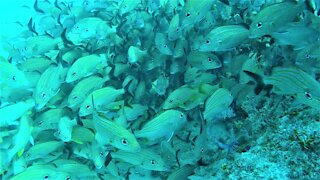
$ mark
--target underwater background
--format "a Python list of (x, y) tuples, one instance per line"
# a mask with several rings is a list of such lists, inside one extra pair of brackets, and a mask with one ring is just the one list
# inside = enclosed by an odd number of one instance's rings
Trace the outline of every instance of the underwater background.
[(314, 0), (18, 0), (0, 0), (0, 180), (15, 179), (27, 180), (50, 179), (64, 180), (83, 179), (129, 179), (138, 180), (167, 179), (171, 180), (244, 179), (320, 179), (320, 0)]

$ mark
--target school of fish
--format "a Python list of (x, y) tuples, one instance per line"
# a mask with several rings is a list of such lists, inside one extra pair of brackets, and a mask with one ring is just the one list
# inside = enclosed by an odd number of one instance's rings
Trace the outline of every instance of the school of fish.
[(208, 141), (212, 125), (237, 117), (239, 108), (246, 98), (255, 95), (292, 96), (296, 104), (320, 111), (320, 18), (318, 1), (300, 0), (295, 1), (269, 0), (245, 1), (237, 0), (57, 0), (35, 0), (33, 7), (26, 7), (35, 13), (27, 22), (17, 22), (25, 30), (16, 37), (4, 39), (3, 47), (9, 56), (0, 58), (0, 179), (24, 180), (29, 179), (57, 179), (62, 180), (85, 179), (139, 179), (138, 177), (180, 180), (192, 175), (197, 167), (202, 166), (201, 160), (209, 149), (208, 145), (217, 143)]

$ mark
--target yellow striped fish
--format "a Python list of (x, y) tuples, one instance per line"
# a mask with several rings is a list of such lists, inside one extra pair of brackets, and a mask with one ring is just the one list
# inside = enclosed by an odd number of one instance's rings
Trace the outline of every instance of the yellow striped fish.
[(204, 120), (211, 121), (227, 117), (231, 115), (232, 111), (229, 107), (233, 101), (233, 97), (230, 91), (226, 89), (222, 88), (220, 88), (217, 90), (206, 100), (205, 105), (205, 109), (203, 113)]
[(160, 171), (165, 171), (168, 169), (165, 163), (161, 157), (161, 156), (157, 154), (151, 150), (143, 149), (142, 148), (140, 152), (132, 153), (133, 152), (120, 151), (122, 150), (115, 152), (111, 153), (111, 156), (116, 159), (119, 159), (130, 164), (135, 165), (147, 170)]
[(160, 138), (165, 137), (169, 139), (173, 136), (174, 132), (178, 130), (186, 123), (187, 119), (186, 115), (183, 113), (179, 111), (175, 110), (166, 110), (157, 116), (146, 123), (141, 130), (135, 131), (135, 136), (139, 138), (146, 138), (152, 141)]

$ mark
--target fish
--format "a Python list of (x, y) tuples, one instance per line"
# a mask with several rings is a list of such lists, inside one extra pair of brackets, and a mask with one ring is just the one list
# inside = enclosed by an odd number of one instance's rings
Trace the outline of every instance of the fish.
[(152, 90), (160, 96), (161, 96), (165, 95), (166, 91), (169, 86), (169, 78), (164, 75), (160, 75), (156, 80), (152, 82)]
[(34, 72), (34, 71), (42, 73), (53, 63), (50, 59), (43, 57), (36, 57), (34, 58), (29, 58), (23, 62), (17, 65), (17, 67), (21, 70), (25, 72)]
[(319, 41), (320, 40), (320, 36), (319, 32), (314, 29), (310, 27), (306, 27), (305, 25), (301, 24), (295, 24), (291, 23), (293, 24), (288, 24), (280, 28), (271, 34), (272, 37), (275, 38), (276, 42), (277, 45), (281, 45), (281, 46), (285, 45), (289, 45), (294, 46), (295, 49), (301, 49), (305, 48), (311, 44), (313, 44)]
[(80, 116), (85, 116), (91, 114), (92, 114), (93, 111), (92, 96), (94, 99), (96, 111), (107, 110), (103, 108), (110, 103), (114, 102), (119, 96), (125, 93), (124, 89), (116, 89), (112, 87), (105, 87), (94, 91), (86, 97), (86, 98), (80, 106), (79, 113)]
[(68, 84), (69, 83), (76, 81), (93, 74), (97, 73), (99, 69), (102, 69), (105, 65), (106, 67), (106, 62), (105, 58), (101, 55), (101, 56), (94, 54), (91, 55), (83, 56), (76, 60), (68, 70), (67, 75), (65, 80)]
[(42, 35), (40, 36), (36, 36), (27, 38), (25, 41), (25, 45), (24, 49), (21, 50), (23, 55), (28, 58), (34, 57), (38, 57), (50, 52), (55, 52), (55, 55), (58, 55), (59, 51), (60, 48), (61, 50), (64, 46), (62, 39), (60, 37), (56, 38), (53, 38), (46, 35)]
[(222, 64), (218, 57), (216, 55), (206, 52), (192, 51), (187, 57), (188, 65), (189, 63), (192, 67), (199, 68), (197, 69), (208, 71), (206, 70), (216, 69), (222, 67)]
[(274, 68), (273, 68), (271, 76), (267, 77), (266, 76), (263, 80), (264, 84), (269, 84), (273, 85), (273, 87), (272, 91), (277, 94), (291, 95), (308, 92), (312, 95), (310, 96), (320, 97), (320, 83), (313, 77), (307, 73), (300, 69), (295, 67), (276, 67)]
[(173, 46), (172, 42), (169, 41), (163, 33), (156, 33), (155, 38), (155, 44), (157, 48), (162, 54), (167, 55), (173, 55)]
[(198, 51), (202, 52), (217, 51), (228, 51), (233, 49), (242, 44), (249, 39), (249, 30), (245, 27), (241, 25), (227, 25), (223, 26), (217, 27), (212, 30), (205, 36), (203, 41), (198, 49)]
[(16, 88), (25, 88), (29, 86), (29, 81), (27, 78), (25, 73), (16, 66), (12, 64), (5, 60), (0, 60), (0, 68), (1, 66), (0, 73), (0, 81), (1, 89), (5, 87)]
[(109, 153), (106, 149), (97, 142), (94, 140), (90, 146), (89, 157), (93, 162), (96, 169), (101, 169), (104, 165), (105, 160), (107, 156)]
[(25, 101), (16, 102), (18, 103), (8, 105), (0, 108), (0, 115), (1, 119), (0, 123), (0, 127), (6, 127), (12, 125), (17, 125), (19, 124), (16, 120), (26, 115), (28, 111), (32, 110), (35, 106), (35, 103), (33, 99), (29, 99)]
[(20, 118), (20, 123), (18, 128), (18, 132), (13, 136), (12, 140), (12, 144), (10, 148), (7, 153), (7, 161), (10, 162), (17, 153), (19, 153), (23, 152), (29, 141), (32, 145), (34, 142), (33, 138), (31, 134), (33, 127), (31, 123), (32, 121), (31, 116), (31, 112), (27, 113)]
[(141, 147), (135, 136), (130, 131), (123, 127), (107, 119), (101, 117), (97, 114), (94, 114), (93, 123), (96, 131), (95, 138), (100, 145), (109, 144), (116, 148), (126, 151), (131, 152), (139, 152), (141, 149)]
[(72, 134), (71, 139), (72, 141), (77, 143), (80, 144), (88, 143), (93, 141), (94, 140), (94, 136), (95, 136), (93, 131), (88, 128), (80, 126), (74, 126), (72, 130)]
[(209, 12), (213, 4), (213, 1), (209, 0), (204, 0), (200, 2), (197, 0), (188, 0), (185, 5), (181, 11), (179, 15), (180, 15), (180, 26), (184, 29), (189, 28), (194, 26), (194, 24), (202, 20), (205, 16), (207, 12)]
[(112, 152), (111, 154), (112, 158), (119, 159), (132, 165), (138, 166), (146, 170), (159, 171), (167, 171), (168, 169), (167, 165), (165, 163), (161, 157), (162, 156), (160, 156), (151, 150), (147, 149), (141, 149), (141, 151), (137, 152), (129, 152), (120, 150), (115, 152)]
[(35, 164), (33, 165), (28, 167), (22, 172), (16, 175), (11, 178), (13, 180), (22, 180), (27, 178), (36, 179), (66, 179), (70, 178), (68, 173), (62, 171), (58, 171), (56, 167), (54, 165), (50, 164), (46, 165), (40, 164)]
[(141, 62), (147, 58), (148, 56), (148, 52), (146, 50), (142, 50), (137, 47), (133, 46), (130, 46), (128, 50), (128, 62), (131, 64), (135, 64), (139, 62)]
[(168, 29), (168, 40), (170, 41), (174, 41), (178, 39), (182, 34), (183, 29), (180, 27), (179, 14), (177, 14), (173, 16), (170, 22)]
[(57, 137), (63, 141), (63, 142), (67, 142), (71, 141), (72, 137), (72, 135), (73, 127), (77, 125), (77, 121), (76, 119), (72, 119), (67, 116), (64, 116), (59, 120), (57, 132), (55, 133), (56, 137)]
[(80, 20), (74, 25), (68, 33), (67, 32), (66, 38), (76, 45), (87, 45), (87, 42), (88, 44), (90, 40), (99, 40), (110, 39), (110, 37), (116, 33), (116, 27), (110, 27), (106, 22), (101, 19), (97, 17), (88, 17)]
[(276, 3), (268, 6), (262, 9), (256, 16), (252, 17), (252, 21), (250, 25), (249, 31), (249, 38), (257, 38), (261, 37), (265, 35), (270, 35), (281, 27), (294, 20), (303, 9), (303, 4), (290, 1), (283, 1), (285, 2)]
[(148, 109), (148, 107), (140, 104), (130, 104), (130, 106), (126, 106), (123, 108), (123, 112), (122, 114), (119, 110), (118, 112), (120, 115), (123, 114), (123, 117), (124, 115), (127, 121), (132, 121), (136, 120), (139, 116), (141, 116), (146, 113), (146, 112)]
[(106, 81), (102, 78), (98, 76), (90, 76), (88, 77), (83, 79), (76, 84), (70, 93), (68, 97), (68, 107), (73, 108), (71, 107), (76, 107), (83, 102), (92, 91), (102, 88), (102, 87), (105, 82)]
[(59, 91), (61, 85), (63, 81), (63, 67), (60, 63), (58, 66), (54, 65), (47, 68), (41, 75), (39, 80), (38, 81), (34, 91), (33, 96), (35, 100), (36, 106), (35, 106), (37, 110), (41, 110)]
[(230, 91), (226, 89), (222, 88), (219, 88), (206, 100), (204, 105), (205, 107), (203, 113), (203, 117), (207, 122), (211, 122), (216, 121), (219, 119), (229, 117), (233, 115), (233, 112), (230, 106), (234, 99)]
[(49, 109), (38, 114), (38, 115), (34, 120), (35, 131), (41, 131), (53, 129), (55, 130), (58, 129), (58, 124), (60, 119), (65, 116), (69, 116), (70, 117), (72, 113), (71, 110), (70, 110), (66, 108), (51, 108), (53, 109)]
[(178, 168), (169, 175), (167, 179), (169, 180), (173, 180), (186, 179), (191, 175), (195, 172), (194, 171), (195, 167), (191, 165), (188, 164)]
[(182, 86), (170, 93), (169, 95), (164, 102), (162, 108), (165, 109), (171, 109), (179, 107), (188, 109), (189, 110), (193, 108), (202, 103), (203, 103), (204, 99), (203, 100), (201, 96), (202, 96), (196, 88), (192, 88), (187, 86)]
[(146, 138), (151, 141), (165, 137), (169, 140), (170, 140), (174, 133), (175, 132), (182, 128), (182, 126), (186, 123), (187, 119), (186, 115), (183, 113), (177, 110), (166, 110), (147, 122), (146, 123), (143, 127), (139, 130), (134, 131), (134, 133), (135, 137), (140, 138)]
[[(32, 161), (37, 159), (42, 158), (55, 151), (62, 147), (64, 144), (63, 142), (57, 141), (48, 141), (46, 142), (38, 143), (31, 147), (29, 149), (25, 154), (25, 157), (27, 161)], [(49, 147), (51, 148), (48, 148)]]
[(139, 0), (124, 0), (121, 4), (119, 8), (119, 12), (120, 16), (122, 16), (127, 13), (133, 10), (138, 7), (138, 5), (142, 2)]
[(58, 159), (52, 162), (57, 167), (58, 171), (66, 172), (69, 176), (71, 179), (90, 178), (98, 178), (97, 173), (90, 169), (89, 166), (86, 165), (81, 163), (74, 160), (66, 159)]

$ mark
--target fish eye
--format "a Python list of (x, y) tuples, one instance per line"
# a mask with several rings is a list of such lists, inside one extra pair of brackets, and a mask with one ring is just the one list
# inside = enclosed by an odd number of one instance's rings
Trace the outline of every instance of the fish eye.
[(66, 180), (70, 180), (70, 177), (67, 177)]
[(255, 25), (259, 28), (263, 27), (262, 26), (262, 22), (259, 22)]
[(41, 93), (42, 98), (45, 98), (46, 97), (46, 93), (44, 92)]
[(88, 29), (86, 29), (86, 32), (88, 32)]
[(177, 33), (179, 30), (179, 28), (176, 28)]
[(172, 103), (173, 101), (174, 100), (169, 100), (169, 103)]
[(127, 139), (122, 139), (121, 142), (123, 145), (127, 145), (128, 143)]
[(305, 58), (310, 58), (309, 54), (305, 54)]
[(183, 118), (184, 116), (184, 114), (182, 112), (180, 115), (180, 118)]
[(151, 164), (154, 165), (156, 164), (155, 160), (151, 160)]
[(208, 40), (206, 40), (206, 44), (210, 44), (210, 41)]
[(77, 96), (74, 96), (73, 99), (77, 99)]
[(90, 107), (90, 105), (87, 105), (86, 108), (89, 109)]
[(50, 176), (46, 175), (45, 174), (44, 179), (48, 179), (49, 177)]
[(308, 99), (312, 99), (312, 97), (311, 93), (307, 92), (305, 92), (305, 94), (307, 98)]
[(76, 75), (76, 72), (73, 72), (72, 75)]
[(42, 125), (43, 122), (41, 121), (40, 120), (39, 125)]
[(208, 62), (212, 62), (212, 59), (210, 58), (208, 58)]
[(190, 12), (187, 12), (186, 15), (188, 18), (190, 16)]
[(105, 155), (103, 154), (105, 153), (101, 152), (98, 154), (102, 157)]
[(167, 48), (167, 45), (165, 45), (162, 47)]
[(79, 29), (79, 26), (76, 26), (76, 29)]
[(16, 80), (16, 76), (13, 76), (12, 79), (13, 80), (15, 81)]

